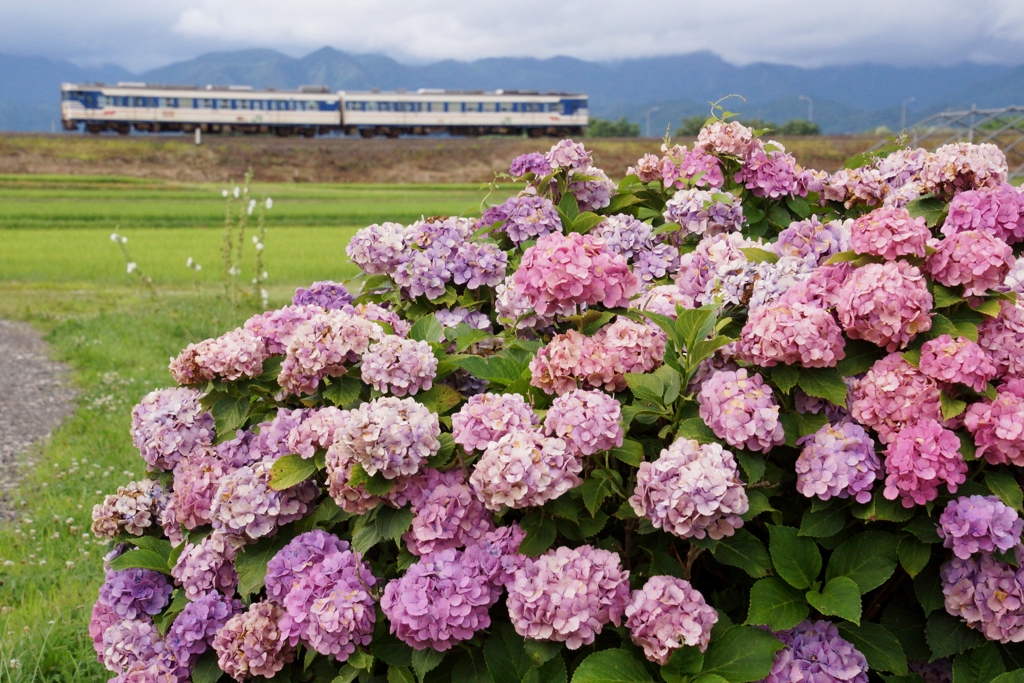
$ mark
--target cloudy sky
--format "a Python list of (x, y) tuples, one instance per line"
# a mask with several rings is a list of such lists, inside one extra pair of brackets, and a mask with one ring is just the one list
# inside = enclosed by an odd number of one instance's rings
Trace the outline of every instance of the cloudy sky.
[(572, 56), (601, 61), (710, 50), (737, 64), (766, 61), (812, 66), (841, 63), (948, 64), (967, 60), (1015, 64), (1024, 63), (1024, 0), (860, 0), (851, 3), (832, 0), (648, 0), (639, 3), (620, 0), (517, 0), (508, 3), (479, 0), (111, 0), (38, 0), (0, 2), (0, 53), (67, 59), (83, 66), (113, 62), (138, 71), (212, 51), (268, 46), (298, 56), (327, 45), (350, 52), (384, 54), (408, 63), (450, 58), (464, 60), (496, 56)]

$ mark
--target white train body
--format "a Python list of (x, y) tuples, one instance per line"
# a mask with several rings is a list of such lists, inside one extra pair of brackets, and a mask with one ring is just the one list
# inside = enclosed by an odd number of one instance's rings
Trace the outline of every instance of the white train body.
[(110, 130), (125, 134), (133, 130), (150, 132), (171, 131), (239, 132), (313, 135), (340, 132), (362, 136), (441, 133), (460, 135), (507, 134), (553, 135), (580, 134), (589, 121), (586, 95), (508, 91), (453, 91), (421, 89), (415, 92), (329, 92), (325, 87), (304, 87), (297, 91), (256, 90), (242, 86), (196, 88), (187, 86), (163, 86), (121, 82), (117, 86), (62, 84), (62, 120), (66, 130), (82, 128), (94, 133)]

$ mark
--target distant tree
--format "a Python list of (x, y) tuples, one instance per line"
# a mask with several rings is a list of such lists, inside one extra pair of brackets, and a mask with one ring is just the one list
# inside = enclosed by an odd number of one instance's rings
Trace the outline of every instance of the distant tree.
[(640, 125), (629, 121), (625, 117), (621, 117), (618, 121), (613, 121), (598, 119), (590, 119), (587, 129), (587, 137), (638, 137), (640, 133)]
[(779, 135), (793, 136), (814, 135), (818, 135), (822, 132), (820, 126), (816, 123), (801, 119), (792, 119), (788, 121), (777, 131)]

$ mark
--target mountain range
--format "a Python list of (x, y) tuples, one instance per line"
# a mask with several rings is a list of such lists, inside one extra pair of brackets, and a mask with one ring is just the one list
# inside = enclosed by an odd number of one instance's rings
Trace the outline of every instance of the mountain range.
[(465, 62), (450, 60), (420, 65), (403, 64), (385, 56), (352, 54), (325, 47), (298, 59), (267, 48), (213, 53), (137, 74), (115, 65), (91, 69), (40, 57), (0, 56), (0, 130), (59, 130), (59, 83), (64, 82), (114, 82), (127, 80), (171, 84), (242, 84), (257, 87), (293, 88), (306, 84), (328, 85), (332, 90), (416, 88), (557, 90), (588, 93), (592, 117), (626, 118), (646, 126), (646, 114), (651, 108), (651, 133), (658, 135), (687, 116), (710, 114), (710, 103), (731, 94), (742, 95), (722, 103), (725, 108), (746, 117), (779, 122), (808, 116), (808, 102), (800, 96), (813, 99), (814, 118), (826, 133), (862, 132), (882, 126), (899, 129), (904, 102), (908, 101), (908, 125), (928, 114), (952, 108), (1024, 104), (1024, 68), (970, 63), (931, 67), (907, 67), (866, 64), (809, 68), (764, 63), (736, 66), (709, 52), (598, 63), (574, 58), (494, 58)]

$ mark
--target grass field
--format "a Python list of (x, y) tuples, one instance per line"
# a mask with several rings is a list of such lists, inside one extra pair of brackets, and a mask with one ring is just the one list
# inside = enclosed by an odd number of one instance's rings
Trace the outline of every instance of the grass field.
[[(111, 677), (97, 662), (86, 628), (102, 574), (103, 545), (88, 535), (91, 509), (106, 494), (143, 473), (143, 463), (128, 436), (131, 407), (150, 390), (171, 384), (166, 360), (190, 342), (217, 335), (253, 314), (254, 308), (232, 308), (219, 296), (221, 279), (220, 249), (225, 206), (218, 186), (116, 178), (0, 175), (0, 317), (27, 320), (45, 332), (57, 358), (71, 364), (80, 393), (78, 410), (34, 456), (35, 465), (12, 500), (19, 518), (0, 526), (0, 682), (55, 681), (98, 683)], [(342, 278), (356, 274), (343, 249), (357, 227), (386, 220), (410, 222), (425, 214), (474, 214), (484, 193), (473, 186), (349, 186), (256, 184), (253, 196), (270, 195), (276, 202), (267, 216), (266, 258), (272, 306), (286, 303), (295, 287), (317, 279)], [(131, 256), (156, 283), (158, 295), (152, 298), (126, 270), (121, 252), (108, 237), (115, 230), (129, 237)], [(190, 256), (204, 265), (198, 292), (184, 261)], [(250, 272), (254, 251), (247, 241), (245, 266)]]

